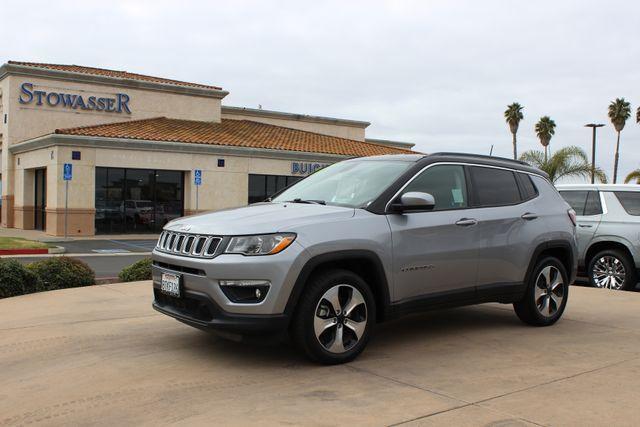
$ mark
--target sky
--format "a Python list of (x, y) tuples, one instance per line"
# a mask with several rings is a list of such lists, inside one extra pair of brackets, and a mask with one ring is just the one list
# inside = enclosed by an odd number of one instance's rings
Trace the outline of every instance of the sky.
[(0, 1), (0, 61), (17, 60), (95, 66), (221, 86), (230, 92), (223, 104), (370, 121), (366, 136), (412, 142), (421, 152), (454, 151), (488, 154), (512, 156), (511, 135), (502, 115), (507, 105), (515, 100), (524, 106), (524, 117), (518, 134), (519, 151), (542, 148), (535, 136), (534, 125), (541, 116), (549, 115), (558, 125), (550, 146), (552, 151), (571, 144), (591, 152), (591, 130), (583, 126), (593, 121), (608, 124), (599, 130), (597, 161), (611, 179), (616, 135), (606, 115), (609, 102), (620, 96), (631, 102), (633, 113), (621, 135), (620, 176), (640, 167), (640, 126), (634, 120), (640, 102), (640, 1), (495, 1), (491, 0), (357, 1), (133, 1)]

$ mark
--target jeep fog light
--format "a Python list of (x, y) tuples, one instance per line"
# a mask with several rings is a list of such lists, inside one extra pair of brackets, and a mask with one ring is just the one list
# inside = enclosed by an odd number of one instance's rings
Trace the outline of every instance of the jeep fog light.
[(264, 301), (270, 287), (270, 282), (266, 280), (219, 280), (219, 284), (222, 291), (229, 300), (235, 303), (255, 304)]

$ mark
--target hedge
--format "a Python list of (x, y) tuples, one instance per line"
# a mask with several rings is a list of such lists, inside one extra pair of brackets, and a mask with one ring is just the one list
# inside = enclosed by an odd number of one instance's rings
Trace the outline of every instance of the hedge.
[(26, 268), (39, 277), (42, 282), (44, 290), (51, 290), (95, 285), (95, 274), (91, 268), (85, 263), (77, 259), (66, 257), (53, 257), (44, 260), (35, 262), (28, 265)]
[(5, 298), (44, 290), (43, 284), (39, 277), (16, 260), (10, 259), (0, 259), (0, 298)]
[(126, 282), (148, 280), (152, 280), (152, 272), (151, 268), (152, 262), (150, 258), (145, 258), (129, 266), (124, 268), (119, 274), (119, 278), (122, 282)]

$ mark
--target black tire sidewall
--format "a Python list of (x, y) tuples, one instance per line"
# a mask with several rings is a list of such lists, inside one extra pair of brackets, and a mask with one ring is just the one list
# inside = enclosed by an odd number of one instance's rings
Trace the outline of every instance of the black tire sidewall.
[[(337, 270), (327, 270), (313, 275), (301, 297), (294, 320), (293, 335), (295, 341), (311, 359), (324, 364), (337, 364), (351, 361), (361, 353), (367, 344), (375, 324), (376, 314), (375, 300), (369, 287), (364, 280), (354, 273), (347, 270)], [(358, 343), (347, 352), (340, 354), (332, 353), (323, 348), (315, 335), (314, 326), (315, 311), (318, 303), (325, 292), (334, 286), (341, 284), (350, 285), (359, 290), (365, 300), (367, 308), (367, 324), (364, 332)]]
[(598, 259), (604, 256), (611, 256), (617, 258), (623, 265), (625, 269), (625, 280), (621, 289), (622, 290), (633, 290), (637, 283), (637, 277), (633, 263), (624, 252), (614, 249), (609, 249), (598, 252), (590, 261), (587, 270), (589, 282), (592, 287), (598, 288), (593, 279), (593, 268)]

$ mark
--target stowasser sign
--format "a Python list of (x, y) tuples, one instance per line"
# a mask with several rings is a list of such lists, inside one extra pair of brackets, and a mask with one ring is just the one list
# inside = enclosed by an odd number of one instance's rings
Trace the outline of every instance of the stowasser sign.
[(114, 94), (116, 98), (91, 96), (85, 97), (81, 95), (61, 92), (48, 92), (41, 90), (34, 90), (33, 84), (29, 82), (25, 82), (20, 87), (20, 95), (19, 100), (20, 104), (33, 104), (38, 106), (47, 105), (51, 107), (57, 107), (73, 109), (100, 111), (118, 113), (125, 113), (132, 114), (129, 105), (130, 98), (127, 94), (121, 93)]

